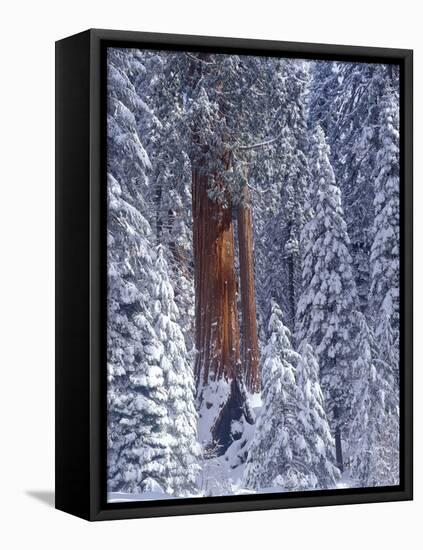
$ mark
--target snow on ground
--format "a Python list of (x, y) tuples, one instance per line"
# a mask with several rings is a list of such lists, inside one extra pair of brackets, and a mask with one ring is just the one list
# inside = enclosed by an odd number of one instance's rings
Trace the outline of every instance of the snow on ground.
[[(279, 486), (275, 487), (262, 488), (257, 491), (247, 490), (242, 484), (246, 456), (254, 434), (255, 425), (248, 424), (243, 417), (241, 420), (233, 423), (233, 430), (234, 440), (223, 456), (213, 456), (213, 451), (208, 451), (208, 458), (203, 459), (202, 468), (199, 479), (199, 493), (191, 497), (216, 496), (224, 496), (250, 494), (282, 493), (286, 491)], [(206, 434), (210, 433), (210, 424), (213, 420), (227, 389), (224, 384), (214, 388), (211, 395), (203, 403), (214, 403), (211, 407), (204, 406), (202, 410), (203, 415), (202, 432), (198, 436), (203, 445), (207, 442)], [(108, 503), (136, 501), (182, 499), (187, 497), (177, 497), (158, 492), (134, 493), (110, 492), (108, 496)], [(248, 395), (248, 402), (256, 420), (260, 413), (262, 403), (260, 394)], [(337, 485), (337, 489), (349, 488), (353, 486), (351, 482), (348, 470), (345, 470)]]
[[(107, 496), (107, 503), (115, 503), (133, 501), (163, 500), (169, 500), (173, 499), (178, 500), (188, 497), (178, 497), (159, 492), (132, 493), (120, 492), (109, 492)], [(190, 495), (189, 498), (194, 497), (200, 497), (204, 495), (200, 494), (197, 494), (195, 495)]]
[(170, 499), (175, 498), (170, 495), (165, 495), (167, 494), (157, 492), (135, 493), (113, 492), (109, 492), (107, 496), (107, 501), (110, 503), (133, 501), (156, 500), (166, 500)]
[(248, 401), (251, 408), (253, 409), (257, 416), (262, 406), (262, 402), (261, 393), (255, 393), (253, 394), (248, 394)]
[[(239, 421), (233, 422), (232, 431), (234, 440), (223, 456), (217, 456), (217, 450), (207, 449), (206, 453), (207, 457), (203, 459), (202, 468), (199, 479), (199, 494), (191, 495), (196, 497), (209, 496), (220, 496), (246, 494), (255, 493), (242, 487), (242, 481), (247, 453), (254, 434), (255, 425), (248, 424), (243, 416)], [(211, 427), (215, 419), (227, 397), (229, 386), (225, 381), (221, 380), (216, 384), (209, 386), (204, 394), (200, 415), (198, 439), (205, 449), (209, 443)], [(178, 499), (187, 497), (176, 497), (152, 491), (143, 493), (134, 493), (112, 492), (108, 493), (108, 502), (113, 503), (119, 502)], [(261, 394), (248, 395), (249, 406), (255, 418), (257, 418), (261, 408)]]
[[(232, 425), (233, 442), (223, 456), (213, 456), (212, 452), (203, 462), (203, 467), (200, 476), (200, 484), (201, 490), (205, 496), (215, 496), (248, 494), (253, 492), (242, 487), (242, 482), (245, 464), (250, 444), (253, 438), (255, 426), (250, 424), (243, 417), (238, 421), (234, 421)], [(258, 416), (262, 405), (260, 394), (248, 395), (248, 402), (251, 410), (256, 419)]]
[(350, 477), (350, 472), (346, 469), (342, 474), (340, 479), (336, 486), (337, 489), (342, 489), (355, 487)]

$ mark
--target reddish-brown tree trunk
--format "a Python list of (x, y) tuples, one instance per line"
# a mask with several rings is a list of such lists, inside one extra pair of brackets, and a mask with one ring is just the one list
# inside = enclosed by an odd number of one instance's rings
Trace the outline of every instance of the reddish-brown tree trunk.
[(257, 331), (256, 310), (254, 279), (253, 236), (253, 222), (249, 191), (247, 185), (245, 185), (241, 202), (238, 208), (238, 225), (239, 259), (241, 287), (242, 340), (242, 350), (241, 354), (243, 367), (245, 374), (246, 385), (249, 391), (254, 392), (258, 392), (260, 388), (259, 355)]
[[(214, 406), (215, 417), (209, 427), (210, 444), (221, 455), (233, 441), (232, 430), (233, 421), (244, 417), (248, 423), (254, 422), (246, 401), (245, 389), (241, 374), (240, 347), (240, 334), (237, 307), (237, 281), (235, 269), (235, 251), (232, 209), (230, 203), (224, 206), (208, 197), (208, 177), (198, 169), (193, 168), (193, 239), (195, 278), (195, 302), (196, 343), (197, 353), (195, 371), (200, 408), (204, 411)], [(228, 391), (222, 395), (216, 382), (223, 379), (228, 383)], [(205, 391), (213, 403), (202, 402)], [(207, 412), (205, 418), (209, 422)]]
[(195, 370), (197, 385), (207, 385), (209, 381), (224, 378), (230, 381), (237, 377), (240, 366), (240, 336), (237, 312), (236, 278), (234, 262), (234, 231), (232, 219), (232, 210), (230, 206), (224, 206), (209, 198), (207, 175), (201, 173), (201, 170), (193, 169), (193, 241), (195, 270), (196, 326), (196, 340), (197, 356)]

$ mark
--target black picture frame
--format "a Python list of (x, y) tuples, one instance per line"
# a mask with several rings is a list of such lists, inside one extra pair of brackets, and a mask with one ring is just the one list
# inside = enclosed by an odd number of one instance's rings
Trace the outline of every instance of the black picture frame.
[[(412, 146), (413, 54), (411, 50), (237, 39), (91, 29), (56, 42), (56, 508), (88, 520), (100, 520), (332, 505), (408, 500), (412, 499), (413, 473), (412, 441), (413, 423), (412, 361), (413, 354), (412, 280), (412, 200)], [(400, 313), (401, 327), (400, 350), (400, 400), (401, 404), (400, 429), (400, 485), (393, 487), (312, 491), (281, 494), (264, 494), (111, 504), (106, 502), (106, 450), (105, 299), (106, 286), (105, 197), (105, 48), (110, 45), (143, 48), (188, 50), (334, 60), (396, 63), (400, 64), (400, 263)]]

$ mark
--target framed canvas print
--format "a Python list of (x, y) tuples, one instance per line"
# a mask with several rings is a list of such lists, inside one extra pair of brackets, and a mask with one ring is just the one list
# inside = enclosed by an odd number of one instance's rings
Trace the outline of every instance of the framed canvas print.
[(92, 520), (403, 500), (412, 499), (412, 51), (404, 50), (93, 30), (56, 42), (56, 507), (62, 510)]

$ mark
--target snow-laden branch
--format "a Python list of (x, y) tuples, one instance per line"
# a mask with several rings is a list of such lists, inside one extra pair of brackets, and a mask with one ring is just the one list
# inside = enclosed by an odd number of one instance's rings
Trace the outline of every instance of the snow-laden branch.
[(199, 62), (203, 64), (210, 65), (215, 65), (215, 62), (209, 62), (190, 54), (189, 52), (185, 52), (185, 55), (189, 58), (194, 61)]
[(276, 137), (267, 139), (261, 142), (256, 143), (251, 145), (241, 145), (236, 147), (235, 150), (239, 150), (243, 151), (248, 150), (258, 149), (266, 147), (272, 144), (280, 139), (282, 135), (283, 131), (283, 128), (281, 131)]

